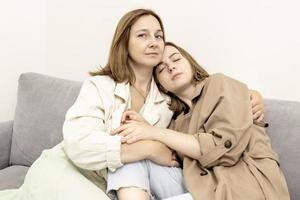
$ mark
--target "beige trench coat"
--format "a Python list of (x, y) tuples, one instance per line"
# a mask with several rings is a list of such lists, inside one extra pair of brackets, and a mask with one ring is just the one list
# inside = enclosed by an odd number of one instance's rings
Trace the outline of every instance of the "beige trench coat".
[(216, 74), (211, 76), (202, 82), (202, 89), (199, 98), (189, 113), (178, 117), (175, 122), (175, 130), (188, 133), (193, 134), (199, 143), (201, 156), (196, 160), (188, 157), (184, 157), (183, 162), (183, 172), (186, 185), (195, 200), (261, 200), (265, 199), (270, 200), (284, 200), (289, 199), (289, 195), (286, 182), (282, 172), (278, 165), (278, 155), (272, 150), (270, 140), (264, 128), (257, 125), (253, 124), (252, 114), (248, 90), (247, 86), (222, 74)]

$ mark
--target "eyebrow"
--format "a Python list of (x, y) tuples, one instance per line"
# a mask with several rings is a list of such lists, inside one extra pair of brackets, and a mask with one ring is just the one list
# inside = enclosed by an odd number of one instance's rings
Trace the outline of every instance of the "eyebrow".
[[(144, 31), (145, 32), (149, 32), (149, 30), (147, 29), (139, 29), (141, 30), (137, 30), (136, 33), (139, 32)], [(155, 31), (158, 32), (162, 32), (162, 33), (164, 32), (160, 29), (159, 29)]]
[(170, 58), (176, 54), (177, 54), (181, 55), (177, 52), (172, 53), (169, 57)]
[(155, 66), (157, 67), (163, 63), (162, 61), (160, 62)]

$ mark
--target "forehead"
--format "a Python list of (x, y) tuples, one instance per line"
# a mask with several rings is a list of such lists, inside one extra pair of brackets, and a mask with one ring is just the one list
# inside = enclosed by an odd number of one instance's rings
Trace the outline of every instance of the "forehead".
[(132, 31), (136, 31), (145, 29), (148, 30), (152, 30), (152, 29), (156, 31), (159, 30), (161, 30), (161, 27), (159, 22), (154, 16), (150, 15), (145, 15), (143, 16), (142, 16), (133, 24), (131, 29)]
[(180, 54), (179, 50), (176, 48), (172, 46), (168, 45), (166, 45), (164, 49), (164, 51), (163, 58), (166, 59), (170, 57), (168, 56), (170, 56), (175, 53), (176, 53)]

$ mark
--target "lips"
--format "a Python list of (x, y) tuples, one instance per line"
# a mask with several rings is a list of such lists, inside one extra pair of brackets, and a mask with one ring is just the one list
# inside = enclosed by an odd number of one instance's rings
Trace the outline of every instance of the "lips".
[(172, 75), (171, 80), (175, 80), (176, 78), (182, 74), (183, 73), (176, 73)]
[(154, 56), (160, 55), (156, 52), (148, 52), (150, 53), (146, 53), (146, 55), (156, 55)]

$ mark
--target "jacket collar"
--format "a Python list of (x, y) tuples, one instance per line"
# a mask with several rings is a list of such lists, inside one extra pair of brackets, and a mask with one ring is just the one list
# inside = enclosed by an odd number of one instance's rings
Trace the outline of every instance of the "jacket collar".
[[(131, 84), (124, 82), (120, 83), (116, 83), (116, 88), (115, 86), (114, 94), (120, 98), (125, 102), (127, 102), (129, 99), (130, 93), (129, 89), (130, 85)], [(154, 102), (154, 103), (158, 103), (168, 99), (168, 96), (161, 93), (158, 88), (154, 80), (154, 78), (152, 78), (151, 83), (149, 94), (151, 99), (152, 98)]]

